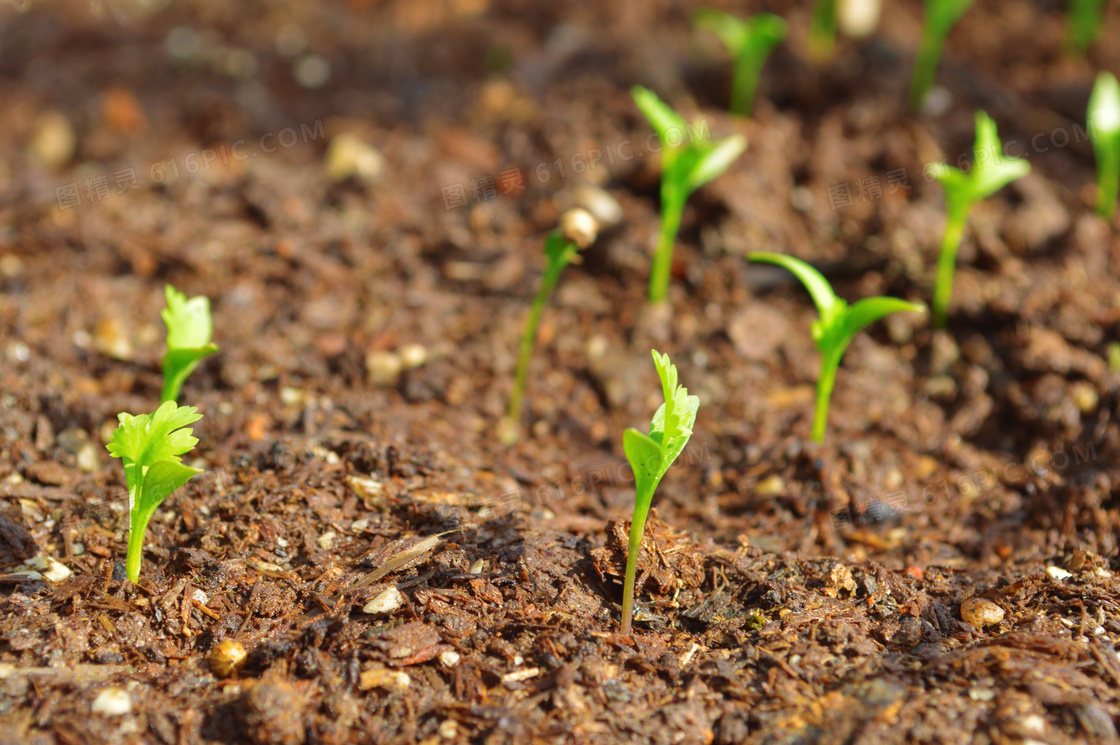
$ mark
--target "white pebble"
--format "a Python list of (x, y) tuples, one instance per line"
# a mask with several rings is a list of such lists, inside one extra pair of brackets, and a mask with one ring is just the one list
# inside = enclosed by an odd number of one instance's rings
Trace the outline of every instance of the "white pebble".
[(93, 712), (112, 716), (123, 715), (131, 712), (131, 698), (125, 690), (115, 687), (109, 687), (102, 690), (94, 700), (91, 707)]
[(370, 601), (363, 607), (363, 612), (373, 615), (385, 614), (394, 611), (403, 605), (404, 601), (404, 595), (395, 587), (390, 587), (380, 593)]
[(1052, 579), (1056, 581), (1061, 581), (1071, 577), (1072, 573), (1055, 566), (1048, 566), (1046, 569), (1046, 574)]

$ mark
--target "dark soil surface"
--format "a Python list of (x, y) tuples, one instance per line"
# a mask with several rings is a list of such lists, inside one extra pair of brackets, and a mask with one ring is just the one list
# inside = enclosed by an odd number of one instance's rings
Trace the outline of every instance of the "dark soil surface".
[[(691, 30), (692, 2), (538, 3), (519, 0), (350, 0), (346, 2), (27, 2), (0, 16), (0, 743), (797, 743), (1116, 743), (1120, 711), (1120, 500), (1120, 373), (1109, 369), (1109, 344), (1120, 339), (1119, 233), (1092, 215), (1094, 158), (1080, 130), (1095, 71), (1120, 68), (1120, 7), (1086, 61), (1061, 56), (1064, 2), (978, 2), (951, 36), (939, 78), (944, 110), (912, 116), (903, 103), (922, 13), (918, 1), (889, 3), (878, 35), (814, 65), (803, 54), (810, 2), (750, 4), (786, 15), (793, 33), (768, 62), (752, 122), (723, 114), (731, 70), (716, 40)], [(920, 316), (895, 316), (856, 338), (841, 366), (825, 445), (808, 443), (816, 365), (810, 298), (786, 273), (744, 261), (750, 249), (790, 253), (819, 265), (846, 299), (884, 293), (927, 302), (944, 218), (940, 187), (924, 178), (923, 163), (970, 153), (975, 108), (988, 110), (1034, 171), (973, 210), (961, 255), (949, 333), (935, 335)], [(123, 578), (128, 518), (122, 469), (103, 448), (118, 411), (149, 412), (159, 403), (163, 284), (212, 298), (219, 354), (202, 363), (180, 398), (203, 412), (190, 461), (208, 471), (163, 505), (149, 529), (140, 586)], [(657, 224), (657, 158), (627, 89), (645, 83), (717, 137), (744, 132), (748, 153), (690, 201), (677, 247), (668, 315), (649, 311), (644, 296)], [(624, 427), (645, 425), (659, 400), (650, 347), (670, 353), (702, 407), (690, 448), (660, 486), (640, 565), (639, 611), (633, 636), (618, 635), (625, 538), (633, 498), (620, 443)], [(624, 214), (563, 278), (543, 318), (518, 445), (498, 444), (522, 324), (543, 267), (542, 239), (582, 184), (604, 189)], [(380, 176), (332, 181), (324, 170), (329, 142), (353, 133), (382, 154)], [(226, 639), (241, 643), (249, 657), (230, 677), (218, 677), (207, 658)]]

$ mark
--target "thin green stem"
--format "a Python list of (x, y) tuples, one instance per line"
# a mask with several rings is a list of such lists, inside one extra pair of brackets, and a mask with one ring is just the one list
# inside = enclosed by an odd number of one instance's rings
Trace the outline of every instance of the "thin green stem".
[(830, 400), (843, 350), (842, 346), (839, 350), (835, 349), (822, 352), (820, 373), (818, 378), (815, 409), (811, 435), (812, 442), (823, 443), (827, 426)]
[(952, 287), (955, 273), (956, 259), (968, 213), (968, 207), (950, 207), (947, 212), (947, 219), (939, 256), (932, 305), (933, 324), (935, 329), (944, 329), (947, 324), (948, 308), (952, 293)]
[(143, 542), (148, 520), (136, 517), (130, 528), (126, 560), (126, 574), (130, 582), (138, 584), (141, 566)]
[(920, 109), (930, 91), (933, 87), (940, 58), (946, 38), (943, 34), (930, 30), (927, 22), (927, 27), (923, 32), (913, 71), (909, 96), (912, 108)]
[(676, 189), (662, 187), (661, 217), (659, 237), (650, 277), (649, 302), (656, 303), (666, 300), (671, 276), (672, 259), (674, 247), (681, 223), (685, 200)]
[(812, 11), (808, 36), (808, 48), (811, 57), (817, 60), (823, 60), (831, 56), (835, 43), (837, 20), (837, 0), (818, 0)]
[(625, 568), (621, 632), (624, 635), (631, 633), (636, 577), (637, 561), (644, 532), (644, 528), (649, 509), (635, 515), (630, 530), (626, 569)]
[(550, 272), (543, 277), (541, 286), (533, 301), (520, 341), (518, 359), (513, 390), (510, 399), (507, 417), (511, 424), (511, 437), (515, 438), (521, 415), (523, 397), (527, 382), (529, 366), (542, 315), (548, 299), (557, 283), (560, 271)]
[[(1096, 211), (1102, 218), (1111, 221), (1116, 210), (1118, 197), (1120, 193), (1120, 165), (1115, 150), (1111, 150), (1099, 158), (1098, 169), (1098, 193)], [(1120, 148), (1120, 137), (1115, 137), (1116, 143)]]
[(753, 53), (748, 55), (736, 61), (733, 75), (731, 100), (729, 109), (731, 113), (745, 117), (750, 117), (753, 109), (753, 102), (757, 89), (761, 70), (761, 66)]

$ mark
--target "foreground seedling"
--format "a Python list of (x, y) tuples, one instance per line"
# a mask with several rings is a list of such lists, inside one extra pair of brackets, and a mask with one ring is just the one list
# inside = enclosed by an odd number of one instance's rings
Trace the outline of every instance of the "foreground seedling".
[(540, 287), (531, 306), (521, 339), (513, 390), (511, 394), (507, 416), (499, 431), (502, 442), (508, 446), (517, 441), (523, 397), (527, 381), (529, 365), (544, 308), (564, 269), (576, 259), (579, 251), (593, 243), (597, 235), (598, 225), (593, 215), (579, 208), (567, 211), (562, 217), (560, 228), (546, 235), (544, 247), (547, 263)]
[(1088, 123), (1091, 138), (1096, 156), (1098, 184), (1096, 209), (1099, 215), (1110, 221), (1115, 213), (1120, 185), (1120, 84), (1115, 76), (1108, 72), (1103, 72), (1098, 75), (1089, 100)]
[(933, 319), (936, 328), (944, 328), (947, 321), (947, 313), (955, 272), (956, 258), (969, 212), (973, 206), (1008, 184), (1028, 174), (1031, 166), (1025, 160), (1005, 155), (1002, 144), (999, 139), (995, 122), (982, 110), (975, 114), (976, 135), (972, 165), (968, 172), (942, 163), (932, 164), (931, 171), (942, 185), (946, 201), (946, 226), (939, 255), (933, 300)]
[(734, 114), (750, 117), (762, 67), (773, 49), (787, 37), (788, 24), (781, 17), (767, 13), (761, 13), (744, 20), (715, 9), (702, 9), (695, 14), (695, 22), (698, 28), (711, 32), (718, 36), (733, 58), (734, 67), (731, 99), (729, 109)]
[(925, 312), (925, 306), (919, 303), (912, 303), (895, 298), (881, 296), (861, 299), (851, 306), (844, 300), (836, 296), (826, 279), (815, 269), (803, 261), (790, 256), (764, 252), (754, 252), (749, 255), (750, 260), (772, 263), (786, 268), (798, 278), (811, 294), (820, 316), (812, 325), (812, 335), (821, 357), (821, 364), (817, 384), (816, 404), (812, 428), (811, 439), (818, 443), (823, 442), (826, 429), (829, 404), (838, 368), (845, 350), (855, 335), (872, 323), (896, 312)]
[(119, 424), (106, 447), (111, 455), (122, 459), (128, 491), (130, 525), (125, 572), (131, 582), (138, 583), (141, 565), (144, 534), (154, 512), (167, 497), (202, 470), (182, 465), (180, 456), (190, 451), (198, 442), (188, 425), (202, 418), (194, 407), (180, 407), (170, 400), (162, 404), (153, 414), (136, 416), (126, 413), (118, 414)]
[(933, 86), (939, 62), (945, 42), (951, 30), (973, 3), (975, 0), (925, 0), (925, 22), (912, 76), (910, 90), (910, 103), (913, 108), (920, 109)]
[(722, 174), (747, 147), (746, 137), (736, 135), (717, 142), (706, 140), (694, 142), (686, 141), (686, 122), (652, 92), (641, 86), (636, 86), (631, 90), (635, 102), (659, 136), (661, 143), (661, 219), (659, 237), (650, 278), (649, 298), (652, 303), (666, 300), (670, 278), (673, 249), (687, 199), (697, 189)]
[(211, 342), (213, 328), (208, 297), (198, 296), (190, 299), (170, 285), (166, 285), (165, 292), (167, 307), (160, 313), (167, 328), (167, 350), (162, 359), (162, 368), (164, 383), (161, 395), (161, 403), (177, 400), (184, 382), (197, 366), (200, 360), (218, 351), (218, 347)]
[(623, 443), (625, 453), (634, 473), (636, 490), (635, 505), (630, 530), (624, 586), (621, 633), (630, 634), (632, 620), (637, 563), (646, 521), (655, 489), (666, 472), (684, 448), (691, 436), (699, 405), (698, 397), (689, 395), (683, 386), (679, 386), (677, 370), (668, 357), (653, 350), (652, 355), (661, 382), (664, 402), (654, 415), (647, 435), (633, 428), (625, 430)]

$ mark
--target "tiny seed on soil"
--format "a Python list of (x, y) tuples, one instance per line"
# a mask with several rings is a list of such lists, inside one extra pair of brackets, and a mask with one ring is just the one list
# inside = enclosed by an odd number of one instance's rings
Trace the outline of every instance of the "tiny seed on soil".
[(1004, 618), (1005, 612), (996, 604), (986, 599), (973, 597), (962, 602), (960, 611), (962, 619), (979, 630), (985, 626), (999, 623)]
[(560, 220), (560, 231), (565, 240), (573, 242), (581, 249), (590, 246), (596, 239), (599, 228), (598, 221), (586, 210), (579, 208), (574, 208), (563, 213)]
[(231, 639), (225, 639), (212, 649), (208, 657), (208, 663), (213, 673), (220, 678), (229, 678), (237, 674), (244, 665), (247, 658), (247, 651), (241, 643)]

